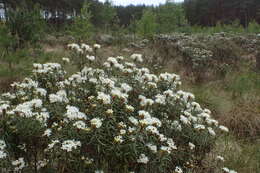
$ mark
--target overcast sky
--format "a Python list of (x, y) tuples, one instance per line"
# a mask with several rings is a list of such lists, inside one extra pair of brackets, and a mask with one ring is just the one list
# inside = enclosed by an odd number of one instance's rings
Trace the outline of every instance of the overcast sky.
[[(157, 5), (162, 4), (166, 2), (166, 0), (112, 0), (113, 4), (116, 5), (125, 5), (123, 6), (131, 4), (136, 5), (140, 4), (151, 5)], [(175, 0), (175, 2), (181, 2), (184, 0)], [(101, 0), (99, 1), (105, 2), (105, 0)]]

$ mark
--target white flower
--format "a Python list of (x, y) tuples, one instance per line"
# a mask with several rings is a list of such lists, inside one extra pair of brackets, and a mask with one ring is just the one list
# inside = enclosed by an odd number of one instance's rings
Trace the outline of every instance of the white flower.
[(5, 141), (1, 140), (0, 141), (0, 159), (3, 159), (7, 157), (7, 154), (3, 151), (1, 150), (4, 150), (6, 147), (6, 145)]
[(36, 93), (37, 93), (44, 97), (45, 95), (46, 97), (47, 91), (45, 89), (41, 88), (36, 88)]
[(180, 167), (176, 166), (178, 167), (175, 167), (175, 173), (183, 173), (183, 171)]
[(67, 140), (63, 142), (61, 148), (63, 150), (68, 151), (66, 152), (70, 152), (74, 149), (78, 149), (76, 148), (81, 146), (81, 142), (79, 141), (71, 140)]
[(126, 102), (128, 97), (128, 95), (122, 92), (121, 92), (119, 88), (115, 88), (111, 90), (111, 94), (114, 98), (115, 97), (125, 100), (123, 101)]
[(129, 127), (128, 130), (129, 133), (133, 133), (136, 129), (135, 127)]
[(173, 140), (169, 138), (168, 140), (167, 138), (167, 143), (170, 148), (176, 150), (177, 148)]
[(67, 105), (69, 106), (66, 106), (67, 111), (65, 115), (67, 119), (68, 118), (69, 120), (82, 119), (87, 119), (85, 114), (79, 111), (80, 110), (76, 107), (72, 106)]
[(205, 128), (205, 126), (201, 124), (195, 124), (194, 127), (195, 129), (200, 130), (204, 130)]
[(180, 120), (182, 123), (188, 125), (186, 124), (190, 124), (190, 120), (189, 122), (188, 118), (184, 117), (186, 116), (181, 115), (180, 118)]
[(139, 118), (140, 117), (144, 119), (152, 118), (151, 117), (151, 116), (149, 112), (143, 110), (139, 110), (141, 111), (138, 111)]
[(111, 96), (106, 94), (102, 92), (98, 92), (98, 94), (97, 99), (102, 101), (104, 105), (105, 104), (110, 104), (111, 102)]
[(94, 47), (96, 49), (100, 49), (101, 47), (102, 46), (98, 44), (94, 44), (93, 48)]
[(98, 118), (93, 118), (90, 122), (92, 127), (96, 128), (100, 128), (102, 125), (102, 120)]
[(125, 83), (122, 83), (121, 85), (121, 89), (124, 90), (122, 91), (127, 93), (132, 90), (132, 87)]
[(109, 68), (111, 67), (111, 64), (107, 62), (106, 61), (103, 65), (104, 67)]
[(189, 142), (189, 146), (192, 151), (195, 147), (195, 145), (193, 143)]
[(72, 125), (78, 129), (86, 129), (86, 125), (85, 122), (81, 121), (77, 121)]
[(65, 57), (63, 57), (62, 60), (63, 61), (67, 63), (71, 62), (70, 61), (70, 59)]
[(7, 156), (7, 154), (3, 151), (0, 150), (0, 159), (5, 159)]
[(225, 132), (229, 132), (228, 128), (224, 126), (220, 125), (222, 126), (219, 126), (219, 129)]
[(126, 105), (126, 110), (130, 112), (134, 112), (134, 110), (135, 110), (133, 106), (129, 105)]
[(171, 153), (172, 149), (169, 147), (165, 146), (161, 146), (160, 150), (169, 154)]
[(130, 121), (130, 122), (137, 126), (139, 123), (137, 119), (131, 116), (127, 119)]
[(39, 171), (39, 169), (44, 167), (48, 164), (49, 160), (43, 159), (45, 160), (41, 160), (37, 162), (37, 168)]
[[(88, 45), (83, 43), (82, 45), (81, 43), (81, 48), (86, 51), (88, 52), (92, 52), (94, 50)], [(78, 50), (79, 50), (79, 49), (78, 48)]]
[(150, 144), (146, 144), (146, 145), (153, 153), (157, 153), (157, 146), (155, 145)]
[(94, 61), (95, 60), (95, 56), (91, 56), (87, 55), (86, 58), (90, 61)]
[(141, 154), (137, 160), (138, 163), (142, 163), (147, 164), (149, 162), (149, 158), (144, 154)]
[(208, 127), (208, 131), (210, 135), (215, 136), (216, 136), (216, 134), (214, 130), (210, 127)]
[(49, 137), (51, 135), (52, 131), (51, 129), (46, 129), (44, 132), (43, 136), (45, 136)]
[(143, 62), (143, 59), (141, 54), (133, 54), (133, 56), (132, 54), (130, 58), (134, 60), (135, 61), (139, 62)]
[(221, 169), (223, 170), (223, 171), (227, 173), (229, 173), (230, 170), (227, 168), (225, 167)]
[(122, 129), (120, 131), (120, 135), (125, 135), (126, 134), (126, 130)]
[(109, 57), (107, 60), (107, 62), (111, 63), (113, 65), (118, 64), (118, 63), (117, 59), (113, 57)]
[(228, 168), (225, 167), (221, 169), (223, 170), (223, 171), (227, 173), (238, 173), (236, 171), (228, 169)]
[(18, 172), (18, 171), (22, 170), (25, 166), (24, 158), (19, 158), (18, 160), (12, 161), (12, 165), (14, 166), (14, 171)]
[(49, 150), (53, 148), (54, 146), (55, 145), (59, 143), (59, 140), (52, 140), (50, 144), (48, 144), (48, 146), (47, 150)]
[(1, 140), (0, 141), (0, 150), (4, 150), (6, 146), (6, 145), (5, 141)]
[(104, 171), (102, 170), (96, 170), (95, 173), (104, 173)]
[(156, 97), (155, 102), (159, 104), (165, 105), (166, 103), (166, 97), (163, 95), (159, 94), (154, 97)]
[(118, 124), (118, 128), (126, 128), (128, 126), (123, 122), (119, 122)]
[(225, 162), (223, 161), (225, 161), (224, 157), (220, 156), (218, 156), (215, 158), (219, 161)]
[(50, 103), (62, 102), (63, 100), (64, 99), (60, 96), (55, 94), (50, 94), (49, 97)]
[(0, 106), (0, 114), (2, 114), (4, 110), (6, 110), (11, 106), (7, 104), (3, 104), (1, 105)]
[(78, 44), (74, 43), (70, 44), (68, 44), (67, 47), (73, 49), (79, 49), (80, 47)]
[(154, 101), (151, 99), (147, 99), (145, 96), (139, 95), (139, 97), (138, 97), (140, 101), (140, 105), (143, 107), (148, 106), (150, 106), (154, 104)]
[(115, 82), (116, 81), (110, 80), (112, 79), (100, 77), (100, 80), (102, 84), (107, 86), (111, 88), (114, 88)]
[(106, 109), (106, 114), (108, 115), (112, 115), (113, 114), (113, 110), (112, 109), (108, 109), (107, 111)]
[(145, 131), (146, 129), (146, 131), (156, 135), (159, 135), (159, 132), (157, 128), (153, 126), (150, 126), (146, 127)]
[(163, 134), (159, 134), (159, 138), (160, 142), (168, 141), (167, 140), (167, 139)]
[(122, 136), (121, 135), (119, 136), (114, 137), (114, 141), (117, 143), (122, 143), (124, 141)]

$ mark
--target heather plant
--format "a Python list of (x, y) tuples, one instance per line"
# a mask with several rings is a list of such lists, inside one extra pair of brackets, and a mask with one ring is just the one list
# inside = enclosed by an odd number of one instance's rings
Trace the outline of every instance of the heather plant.
[[(11, 84), (12, 90), (1, 95), (0, 104), (0, 163), (1, 171), (30, 172), (56, 172), (61, 173), (65, 172), (126, 173), (161, 173), (170, 172), (179, 173), (188, 172), (202, 166), (202, 161), (214, 145), (215, 141), (220, 134), (229, 130), (212, 118), (210, 110), (202, 108), (196, 101), (193, 94), (181, 90), (181, 83), (180, 78), (177, 74), (164, 73), (157, 75), (153, 74), (149, 69), (142, 67), (143, 57), (139, 54), (134, 54), (129, 57), (109, 57), (101, 66), (95, 62), (95, 56), (85, 55), (86, 61), (78, 73), (68, 75), (62, 65), (55, 63), (35, 64), (32, 76), (21, 81)], [(88, 53), (91, 46), (85, 45), (69, 44), (70, 48), (82, 55)], [(231, 173), (236, 172), (224, 167), (223, 171)], [(68, 63), (76, 59), (63, 58)], [(94, 49), (101, 46), (95, 45)]]

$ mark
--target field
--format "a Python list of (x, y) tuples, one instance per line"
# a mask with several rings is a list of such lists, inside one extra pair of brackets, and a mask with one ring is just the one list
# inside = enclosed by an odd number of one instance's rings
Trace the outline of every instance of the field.
[[(39, 63), (56, 62), (64, 65), (67, 72), (66, 76), (70, 76), (79, 69), (84, 69), (82, 64), (86, 64), (100, 68), (108, 57), (115, 57), (122, 56), (126, 59), (135, 53), (137, 59), (141, 53), (144, 61), (139, 64), (150, 69), (151, 73), (158, 74), (166, 72), (180, 74), (182, 85), (180, 89), (191, 92), (195, 95), (195, 101), (201, 104), (201, 106), (210, 109), (212, 113), (212, 117), (224, 125), (229, 128), (229, 133), (222, 134), (217, 138), (214, 137), (214, 144), (204, 144), (211, 149), (205, 151), (206, 148), (199, 144), (200, 140), (196, 141), (197, 151), (199, 154), (190, 153), (194, 158), (184, 170), (191, 172), (220, 172), (221, 165), (234, 170), (240, 173), (254, 173), (260, 171), (260, 130), (259, 126), (260, 122), (260, 76), (255, 67), (256, 45), (259, 38), (255, 35), (243, 35), (239, 36), (218, 34), (212, 35), (185, 35), (176, 33), (171, 35), (161, 35), (150, 41), (140, 39), (133, 44), (125, 45), (101, 45), (101, 48), (93, 48), (96, 59), (94, 63), (90, 57), (88, 62), (81, 61), (82, 56), (77, 53), (77, 45), (70, 45), (69, 49), (66, 42), (58, 38), (52, 41), (46, 40), (41, 43), (42, 49), (30, 56), (13, 65), (12, 70), (5, 63), (1, 63), (1, 70), (0, 83), (2, 92), (15, 91), (13, 86), (21, 87), (30, 81), (22, 79), (26, 77), (32, 75), (33, 63)], [(25, 123), (24, 120), (10, 119), (6, 120), (2, 118), (1, 123), (15, 123), (12, 129), (5, 127), (3, 131), (8, 132), (6, 135), (20, 135), (25, 137), (20, 139), (27, 145), (32, 145), (32, 148), (28, 148), (32, 153), (35, 149), (30, 141), (40, 137), (39, 134), (43, 133), (52, 139), (50, 133), (55, 133), (56, 137), (68, 135), (65, 139), (72, 135), (77, 139), (81, 139), (79, 134), (84, 135), (84, 132), (78, 131), (78, 135), (74, 134), (73, 130), (69, 128), (61, 132), (52, 130), (48, 133), (48, 129), (44, 132), (45, 127), (29, 132), (31, 128), (35, 128), (35, 124), (31, 124), (27, 127), (20, 127), (18, 121)], [(83, 162), (77, 160), (78, 151), (74, 151), (75, 153), (70, 156), (64, 156), (72, 159), (70, 163), (68, 160), (68, 167), (60, 165), (56, 165), (58, 172), (66, 172), (74, 169), (81, 172), (72, 166), (74, 162)], [(54, 81), (63, 71), (57, 66), (60, 71), (56, 76), (37, 76), (38, 80), (46, 80), (52, 77)], [(44, 169), (38, 168), (44, 172), (54, 171), (49, 167), (46, 168), (44, 159), (41, 163)], [(111, 113), (116, 112), (119, 107), (109, 106)], [(78, 105), (82, 111), (81, 100), (76, 101), (69, 101)], [(23, 84), (16, 84), (11, 87), (9, 85), (15, 81), (23, 81)], [(45, 145), (46, 139), (43, 138), (40, 143), (35, 145)], [(124, 170), (124, 160), (117, 166)], [(67, 150), (77, 149), (76, 144), (71, 144), (72, 148)], [(104, 164), (101, 169), (109, 171), (110, 167), (106, 168)], [(36, 67), (33, 77), (36, 74), (40, 67)], [(110, 151), (122, 152), (123, 148), (119, 150), (114, 149)], [(130, 81), (119, 76), (121, 81)], [(100, 120), (98, 118), (92, 121), (96, 121), (95, 127)], [(54, 165), (60, 163), (53, 158)], [(237, 42), (237, 37), (245, 39)], [(54, 92), (59, 88), (49, 88)], [(29, 92), (21, 88), (19, 92)], [(103, 147), (105, 153), (110, 148)], [(26, 154), (28, 158), (33, 157), (30, 154)], [(139, 171), (146, 170), (140, 166)], [(1, 110), (3, 114), (4, 108), (2, 104)], [(122, 139), (119, 137), (116, 141), (120, 142)], [(183, 142), (179, 141), (175, 142), (179, 145)], [(85, 49), (91, 49), (86, 44)], [(38, 152), (37, 157), (43, 157)], [(110, 157), (106, 153), (103, 157)], [(224, 163), (220, 163), (222, 159), (224, 157)], [(62, 122), (53, 119), (56, 123)], [(25, 134), (19, 132), (23, 129)], [(230, 46), (223, 45), (224, 42)], [(46, 90), (50, 86), (45, 86)], [(40, 73), (37, 75), (46, 75)], [(40, 85), (46, 85), (45, 82)], [(116, 94), (118, 98), (122, 97)], [(28, 99), (21, 97), (19, 99)], [(100, 119), (100, 113), (97, 113)], [(100, 140), (104, 142), (102, 137)], [(121, 154), (125, 157), (125, 153)], [(73, 131), (68, 132), (69, 129)], [(209, 137), (204, 136), (205, 139)], [(184, 157), (180, 155), (177, 157)]]
[(11, 1), (2, 0), (0, 4), (0, 172), (21, 173), (260, 173), (260, 167), (260, 4), (260, 0), (231, 0), (227, 1), (211, 0), (186, 0), (182, 2), (168, 1), (157, 6), (135, 5), (119, 6), (110, 1), (91, 0), (33, 1), (29, 0)]

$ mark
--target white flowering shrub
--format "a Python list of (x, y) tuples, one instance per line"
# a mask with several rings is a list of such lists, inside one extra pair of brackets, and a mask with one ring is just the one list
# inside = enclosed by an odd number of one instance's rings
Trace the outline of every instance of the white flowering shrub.
[(259, 39), (255, 38), (257, 36), (251, 37), (247, 36), (227, 35), (224, 33), (220, 33), (212, 35), (187, 35), (183, 34), (163, 35), (159, 35), (155, 38), (156, 42), (156, 48), (160, 54), (164, 58), (161, 58), (163, 63), (168, 63), (169, 58), (173, 59), (181, 65), (187, 69), (188, 73), (194, 74), (197, 82), (218, 77), (225, 77), (225, 75), (233, 69), (236, 69), (238, 64), (244, 61), (242, 55), (246, 52), (253, 53), (257, 50), (257, 46), (259, 42)]
[[(92, 62), (93, 57), (79, 72), (69, 76), (61, 65), (56, 63), (34, 64), (33, 75), (21, 82), (12, 84), (12, 90), (1, 95), (0, 104), (0, 167), (6, 171), (43, 172), (82, 172), (127, 173), (131, 172), (146, 173), (186, 172), (200, 165), (206, 154), (211, 150), (218, 135), (222, 131), (229, 131), (226, 127), (222, 126), (211, 117), (211, 111), (202, 108), (196, 101), (193, 94), (180, 90), (181, 81), (179, 76), (175, 74), (163, 73), (158, 75), (151, 73), (149, 69), (139, 66), (143, 60), (141, 55), (135, 54), (128, 58), (120, 57), (109, 57), (101, 67)], [(82, 48), (74, 43), (72, 47), (81, 53)], [(70, 59), (64, 59), (67, 63)], [(88, 56), (84, 57), (89, 60)]]

